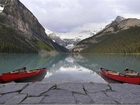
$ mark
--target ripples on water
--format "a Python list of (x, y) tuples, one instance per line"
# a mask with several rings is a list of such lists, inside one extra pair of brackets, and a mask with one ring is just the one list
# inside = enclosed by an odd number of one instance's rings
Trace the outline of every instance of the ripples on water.
[(140, 71), (140, 55), (133, 55), (113, 54), (96, 54), (76, 55), (68, 55), (62, 54), (64, 55), (59, 55), (48, 57), (42, 57), (38, 55), (34, 54), (0, 54), (0, 73), (2, 73), (12, 71), (16, 69), (21, 68), (25, 66), (29, 69), (33, 69), (42, 68), (46, 67), (48, 70), (47, 74), (44, 79), (43, 82), (53, 82), (57, 83), (68, 82), (89, 82), (106, 83), (98, 74), (100, 68), (103, 67), (109, 69), (118, 71), (122, 71), (127, 68), (134, 69), (132, 70)]

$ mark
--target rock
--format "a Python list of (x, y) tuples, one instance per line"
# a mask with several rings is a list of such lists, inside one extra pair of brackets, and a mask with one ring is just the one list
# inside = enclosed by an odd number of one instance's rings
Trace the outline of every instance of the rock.
[(61, 84), (57, 85), (57, 88), (67, 90), (73, 92), (84, 94), (85, 94), (85, 92), (83, 88), (83, 84), (79, 83), (63, 83), (65, 84)]
[(106, 84), (97, 84), (85, 83), (84, 86), (84, 88), (87, 92), (92, 93), (96, 92), (105, 91), (109, 89), (109, 86)]
[(62, 90), (61, 89), (57, 90), (51, 90), (49, 91), (45, 94), (43, 95), (49, 95), (47, 96), (43, 99), (41, 103), (46, 104), (74, 104), (75, 102), (74, 95), (73, 97), (72, 92), (66, 90)]
[(57, 96), (61, 96), (65, 95), (68, 96), (72, 96), (72, 92), (65, 90), (59, 90), (61, 89), (58, 90), (54, 89), (56, 90), (51, 90), (47, 92), (44, 94), (42, 95), (46, 95), (50, 96), (54, 95)]
[(93, 102), (89, 96), (87, 95), (78, 94), (74, 94), (75, 100), (76, 98), (76, 103), (79, 104), (89, 104), (93, 103)]
[[(117, 16), (119, 17), (115, 17), (117, 18), (110, 24), (105, 27), (105, 29), (104, 29), (99, 33), (103, 34), (108, 33), (113, 33), (121, 30), (125, 30), (130, 28), (133, 27), (138, 26), (139, 28), (140, 24), (140, 19), (136, 19), (132, 18), (126, 19), (120, 16)], [(113, 30), (110, 30), (111, 29)]]
[(29, 97), (25, 99), (22, 103), (23, 104), (39, 104), (44, 97), (42, 96), (40, 97)]
[(7, 101), (5, 104), (6, 105), (13, 105), (21, 103), (21, 101), (23, 101), (26, 97), (28, 95), (22, 94), (18, 94), (20, 95), (17, 95), (8, 100)]
[(127, 84), (110, 84), (111, 87), (113, 91), (121, 92), (125, 93), (123, 92), (130, 93), (130, 92), (136, 94), (140, 94), (140, 86), (139, 85)]
[(4, 85), (5, 84), (0, 84), (0, 88), (2, 88)]
[(50, 84), (40, 83), (35, 83), (31, 84), (20, 93), (27, 94), (29, 95), (27, 96), (34, 96), (32, 97), (36, 96), (40, 96), (41, 94), (46, 92), (51, 88), (55, 86), (54, 84)]
[(130, 92), (129, 92), (126, 94), (125, 90), (124, 92), (122, 91), (120, 92), (107, 92), (106, 94), (110, 97), (111, 97), (118, 102), (122, 104), (140, 104), (140, 95), (135, 95)]
[(12, 83), (8, 84), (7, 84), (0, 88), (0, 94), (10, 93), (14, 92), (18, 92), (25, 88), (27, 85), (27, 83), (20, 83), (18, 84)]
[[(59, 84), (56, 89), (56, 85), (47, 83), (41, 83), (35, 82), (37, 83), (30, 83), (27, 87), (26, 85), (28, 84), (15, 84), (17, 83), (4, 84), (0, 89), (5, 92), (4, 93), (0, 95), (0, 104), (10, 105), (14, 105), (19, 104), (24, 105), (29, 104), (27, 105), (38, 104), (140, 104), (140, 102), (139, 85), (123, 84), (110, 84), (110, 87), (113, 88), (109, 90), (111, 91), (105, 91), (109, 89), (109, 86), (106, 84), (101, 84), (83, 83), (85, 84), (79, 83), (69, 83)], [(86, 90), (86, 94), (81, 93), (84, 92), (80, 89), (84, 88)], [(10, 89), (13, 91), (8, 91), (8, 89)], [(62, 88), (64, 89), (60, 89), (60, 87)], [(3, 89), (6, 88), (6, 90)]]
[(17, 95), (18, 95), (17, 91), (16, 93), (11, 93), (2, 95), (0, 98), (0, 104), (4, 104), (6, 101)]
[(115, 20), (115, 22), (119, 23), (124, 20), (125, 20), (125, 18), (121, 16), (117, 16)]
[(124, 30), (128, 29), (132, 27), (140, 27), (140, 19), (130, 18), (128, 19), (126, 19), (119, 23), (121, 24), (118, 24), (118, 28), (122, 30)]
[(47, 96), (43, 99), (41, 103), (46, 104), (75, 104), (76, 103), (74, 97), (74, 96), (68, 94), (64, 95), (60, 95), (62, 94), (58, 95), (53, 95)]
[(88, 94), (94, 102), (96, 104), (116, 104), (116, 103), (113, 99), (113, 98), (107, 96), (102, 92), (98, 92), (96, 93), (88, 93)]

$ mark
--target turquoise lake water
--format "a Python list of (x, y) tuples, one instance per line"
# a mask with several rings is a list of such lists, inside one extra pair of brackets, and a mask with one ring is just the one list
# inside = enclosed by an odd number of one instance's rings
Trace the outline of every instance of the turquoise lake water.
[(43, 81), (46, 82), (57, 82), (55, 83), (62, 82), (90, 82), (105, 83), (105, 82), (98, 74), (98, 73), (101, 67), (106, 68), (112, 70), (118, 71), (122, 71), (127, 68), (138, 71), (140, 72), (140, 55), (134, 55), (114, 54), (91, 54), (77, 55), (73, 55), (59, 54), (61, 55), (43, 57), (39, 55), (35, 54), (0, 54), (0, 73), (4, 73), (12, 71), (19, 68), (26, 67), (27, 67), (27, 69), (31, 70), (31, 69), (46, 68), (48, 69), (47, 75), (45, 77)]

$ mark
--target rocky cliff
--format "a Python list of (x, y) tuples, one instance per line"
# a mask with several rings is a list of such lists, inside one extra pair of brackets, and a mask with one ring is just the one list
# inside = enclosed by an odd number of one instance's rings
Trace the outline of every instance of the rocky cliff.
[(77, 45), (73, 50), (73, 52), (91, 53), (140, 53), (140, 40), (139, 42), (140, 36), (140, 19), (131, 18), (127, 19), (121, 17), (117, 17), (112, 23), (108, 25), (102, 30), (98, 33), (92, 37), (82, 41), (79, 43)]
[(46, 36), (45, 30), (34, 15), (18, 0), (0, 0), (0, 7), (2, 8), (0, 14), (0, 52), (39, 52), (42, 50), (49, 51), (47, 52), (56, 51), (63, 52), (67, 52), (68, 50), (52, 41), (47, 35)]
[(126, 19), (120, 16), (118, 16), (112, 23), (106, 26), (103, 30), (98, 33), (99, 36), (99, 34), (114, 33), (120, 31), (129, 29), (129, 28), (137, 26), (138, 27), (140, 27), (140, 19), (132, 18), (130, 18)]

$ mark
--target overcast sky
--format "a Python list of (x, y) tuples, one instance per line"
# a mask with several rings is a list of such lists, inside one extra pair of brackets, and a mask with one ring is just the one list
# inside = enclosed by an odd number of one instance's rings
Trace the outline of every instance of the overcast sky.
[(136, 18), (140, 18), (140, 0), (20, 0), (38, 19), (41, 24), (46, 28), (52, 31), (57, 32), (68, 32), (72, 31), (89, 30), (87, 29), (94, 30), (99, 30), (107, 24), (109, 23), (116, 18), (117, 15), (122, 16), (127, 18), (129, 17)]

